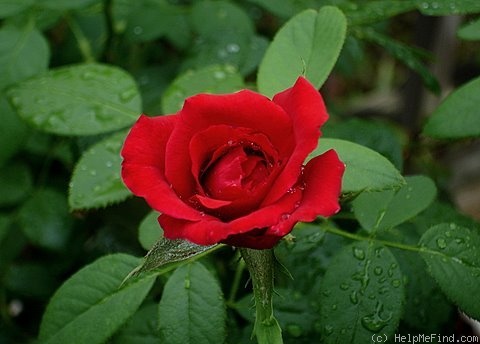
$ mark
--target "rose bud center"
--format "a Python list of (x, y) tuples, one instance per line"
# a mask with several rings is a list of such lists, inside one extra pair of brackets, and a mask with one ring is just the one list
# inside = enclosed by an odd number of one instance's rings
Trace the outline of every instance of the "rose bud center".
[(214, 198), (226, 200), (233, 200), (243, 196), (247, 193), (252, 193), (259, 187), (264, 186), (267, 178), (269, 174), (269, 170), (266, 159), (261, 151), (252, 147), (252, 145), (245, 146), (239, 145), (229, 150), (215, 161), (211, 162), (208, 167), (203, 176), (203, 186), (208, 195)]

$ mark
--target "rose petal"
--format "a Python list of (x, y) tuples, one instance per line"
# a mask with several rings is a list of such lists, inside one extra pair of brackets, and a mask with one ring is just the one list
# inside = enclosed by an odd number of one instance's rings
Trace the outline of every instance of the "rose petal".
[(149, 205), (154, 209), (183, 219), (196, 220), (201, 219), (201, 214), (196, 210), (184, 203), (172, 189), (164, 174), (164, 169), (165, 165), (164, 160), (166, 143), (177, 121), (177, 116), (167, 116), (149, 117), (142, 115), (133, 126), (125, 141), (121, 154), (123, 158), (122, 167), (122, 178), (126, 186), (137, 196), (144, 197)]
[(272, 188), (270, 193), (262, 204), (268, 204), (275, 201), (282, 196), (290, 188), (296, 183), (300, 174), (302, 165), (307, 156), (317, 146), (320, 135), (320, 126), (329, 118), (322, 98), (319, 92), (304, 78), (300, 77), (292, 88), (290, 88), (274, 96), (273, 102), (281, 106), (292, 119), (294, 128), (294, 135), (296, 143), (294, 152), (291, 155), (282, 172), (276, 180)]
[(301, 202), (295, 213), (292, 215), (295, 220), (300, 221), (312, 221), (318, 216), (322, 216), (327, 217), (333, 215), (339, 211), (340, 207), (338, 202), (341, 191), (342, 178), (345, 168), (344, 163), (339, 160), (337, 153), (333, 150), (330, 150), (310, 160), (306, 166), (304, 172), (304, 176), (305, 188)]
[(182, 110), (178, 114), (181, 118), (173, 131), (166, 148), (166, 176), (172, 183), (179, 194), (189, 198), (195, 189), (195, 179), (191, 172), (192, 161), (189, 152), (190, 141), (195, 134), (215, 125), (228, 125), (232, 127), (250, 128), (255, 132), (263, 133), (281, 155), (289, 156), (294, 147), (292, 131), (292, 122), (288, 115), (282, 109), (267, 98), (257, 93), (248, 90), (244, 90), (233, 94), (223, 95), (212, 95), (202, 94), (187, 99)]
[[(258, 209), (244, 216), (228, 222), (221, 221), (211, 216), (206, 216), (200, 221), (189, 221), (179, 219), (163, 214), (159, 218), (160, 225), (163, 227), (165, 238), (172, 239), (183, 238), (201, 245), (209, 245), (227, 240), (229, 236), (243, 234), (256, 230), (270, 227), (282, 221), (282, 216), (293, 212), (297, 203), (301, 198), (301, 192), (298, 193), (288, 194), (276, 203), (272, 205)], [(277, 237), (276, 232), (270, 234)]]

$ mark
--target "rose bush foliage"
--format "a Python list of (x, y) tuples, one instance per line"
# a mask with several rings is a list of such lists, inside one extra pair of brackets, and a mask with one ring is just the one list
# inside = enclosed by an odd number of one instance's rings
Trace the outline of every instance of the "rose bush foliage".
[(200, 94), (187, 99), (182, 109), (177, 114), (153, 117), (142, 115), (134, 125), (126, 139), (122, 151), (122, 176), (125, 183), (134, 194), (143, 197), (152, 208), (162, 213), (159, 218), (165, 237), (171, 239), (183, 238), (197, 244), (206, 245), (222, 242), (235, 246), (259, 249), (271, 248), (300, 221), (312, 221), (318, 216), (330, 216), (339, 211), (339, 198), (344, 165), (332, 149), (304, 164), (306, 158), (317, 146), (321, 127), (329, 117), (321, 95), (306, 79), (300, 77), (292, 87), (274, 96), (272, 100), (249, 90), (223, 95)]

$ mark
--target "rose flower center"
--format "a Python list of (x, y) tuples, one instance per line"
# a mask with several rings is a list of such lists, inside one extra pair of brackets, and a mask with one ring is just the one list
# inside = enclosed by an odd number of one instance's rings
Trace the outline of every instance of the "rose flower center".
[(238, 145), (229, 150), (215, 161), (210, 163), (202, 178), (204, 189), (211, 197), (224, 200), (234, 200), (247, 194), (254, 192), (257, 188), (265, 185), (269, 172), (268, 164), (263, 153), (253, 145)]

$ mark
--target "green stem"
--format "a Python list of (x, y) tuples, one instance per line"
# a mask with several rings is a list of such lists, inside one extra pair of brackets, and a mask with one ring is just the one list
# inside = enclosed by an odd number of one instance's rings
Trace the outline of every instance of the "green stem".
[(245, 264), (244, 260), (240, 260), (237, 265), (237, 266), (232, 284), (227, 302), (231, 304), (234, 304), (236, 297), (240, 284), (241, 278), (243, 274), (245, 268)]
[(409, 251), (418, 252), (428, 252), (433, 254), (437, 254), (437, 251), (431, 251), (431, 252), (427, 249), (422, 247), (405, 244), (378, 239), (374, 237), (363, 236), (358, 234), (352, 233), (333, 227), (329, 226), (325, 226), (324, 229), (328, 232), (348, 238), (353, 240), (362, 241), (372, 241), (391, 247)]
[(258, 344), (283, 344), (281, 329), (273, 314), (273, 305), (274, 267), (274, 262), (275, 258), (272, 249), (266, 250), (258, 250), (241, 248), (240, 251), (242, 256), (249, 271), (252, 280), (256, 311), (256, 317), (254, 327), (254, 335), (256, 336)]
[(76, 21), (71, 15), (67, 15), (66, 20), (73, 34), (74, 35), (83, 58), (86, 63), (91, 63), (95, 62), (95, 58), (89, 41), (84, 34), (81, 28)]

